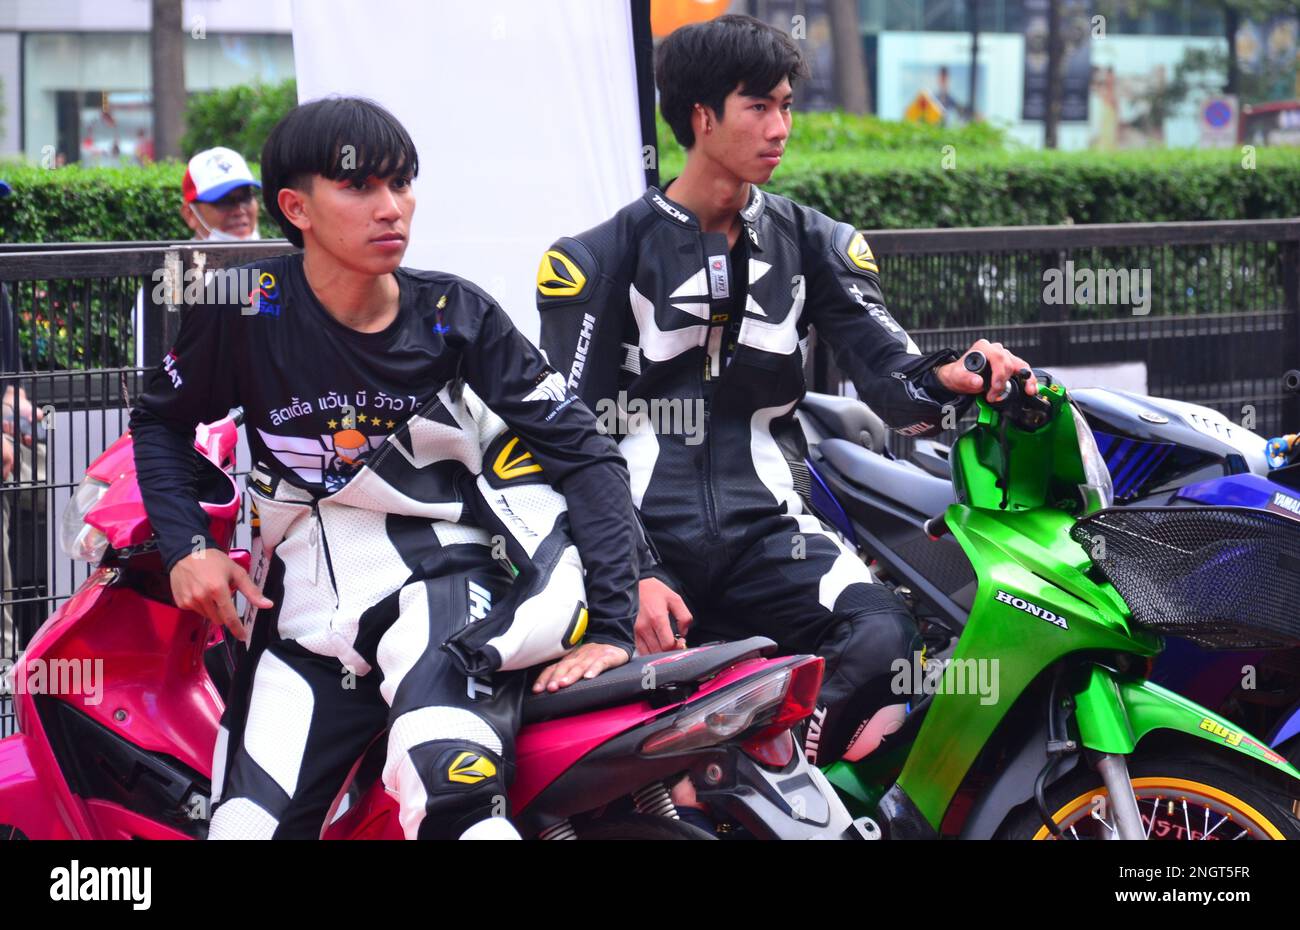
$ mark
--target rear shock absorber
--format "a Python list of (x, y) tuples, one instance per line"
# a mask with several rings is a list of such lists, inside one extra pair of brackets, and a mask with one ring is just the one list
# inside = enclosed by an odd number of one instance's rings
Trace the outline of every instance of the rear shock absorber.
[(680, 818), (668, 790), (662, 781), (656, 781), (644, 786), (632, 795), (637, 812), (643, 815), (667, 817), (671, 819), (679, 820)]

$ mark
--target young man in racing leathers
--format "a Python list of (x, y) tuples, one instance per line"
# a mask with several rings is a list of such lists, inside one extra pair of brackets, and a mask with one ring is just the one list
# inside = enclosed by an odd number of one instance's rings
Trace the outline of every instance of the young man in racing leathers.
[[(922, 436), (938, 432), (946, 405), (961, 411), (982, 386), (950, 350), (923, 355), (884, 306), (877, 266), (863, 234), (812, 209), (759, 190), (780, 162), (790, 130), (792, 82), (807, 75), (800, 52), (787, 35), (749, 17), (731, 15), (677, 30), (657, 49), (656, 72), (662, 114), (687, 152), (686, 168), (663, 192), (653, 188), (593, 230), (557, 241), (543, 258), (537, 279), (542, 345), (550, 361), (597, 416), (618, 406), (672, 412), (684, 405), (699, 404), (705, 435), (629, 416), (619, 445), (629, 465), (633, 496), (659, 563), (643, 569), (635, 639), (642, 653), (680, 646), (669, 617), (683, 630), (697, 617), (691, 640), (768, 635), (786, 652), (811, 652), (826, 657), (825, 682), (805, 734), (804, 754), (815, 764), (862, 757), (900, 723), (907, 694), (892, 693), (893, 663), (921, 648), (913, 619), (892, 591), (874, 583), (864, 563), (803, 506), (788, 459), (801, 461), (805, 446), (793, 412), (805, 392), (804, 359), (810, 326), (835, 350), (837, 363), (876, 412), (903, 435)], [(1024, 363), (997, 344), (974, 343), (993, 362), (992, 397)]]
[[(228, 305), (209, 303), (189, 309), (176, 344), (131, 414), (140, 487), (169, 574), (175, 602), (245, 635), (230, 598), (237, 589), (256, 607), (249, 656), (242, 660), (218, 740), (213, 769), (212, 838), (315, 838), (355, 761), (387, 727), (386, 787), (398, 797), (407, 838), (516, 838), (506, 801), (526, 667), (564, 656), (543, 670), (536, 686), (553, 690), (625, 662), (632, 651), (639, 534), (618, 449), (496, 303), (474, 284), (448, 273), (400, 269), (415, 204), (416, 151), (405, 129), (376, 103), (334, 97), (294, 108), (271, 132), (262, 154), (265, 206), (303, 253), (263, 261), (244, 272), (249, 288)], [(254, 462), (248, 484), (263, 551), (253, 579), (216, 547), (199, 503), (193, 446), (195, 424), (220, 419), (241, 405)], [(523, 572), (514, 584), (496, 549), (506, 539), (504, 555)]]

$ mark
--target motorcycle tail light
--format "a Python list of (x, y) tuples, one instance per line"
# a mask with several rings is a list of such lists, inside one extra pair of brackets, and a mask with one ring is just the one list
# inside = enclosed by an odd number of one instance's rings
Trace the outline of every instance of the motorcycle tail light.
[(751, 738), (761, 742), (785, 730), (811, 713), (820, 684), (823, 662), (820, 658), (810, 657), (800, 662), (760, 676), (753, 681), (687, 710), (678, 716), (672, 727), (648, 738), (640, 747), (644, 755), (661, 755), (684, 752), (724, 743), (758, 726), (763, 728)]

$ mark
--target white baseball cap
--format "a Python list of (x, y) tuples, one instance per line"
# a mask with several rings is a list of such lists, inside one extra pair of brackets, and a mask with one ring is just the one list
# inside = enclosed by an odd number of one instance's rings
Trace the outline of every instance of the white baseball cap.
[(235, 188), (251, 185), (260, 189), (261, 183), (254, 179), (243, 157), (236, 151), (223, 147), (216, 147), (197, 153), (189, 162), (183, 182), (183, 198), (186, 203), (197, 201), (208, 203), (216, 201)]

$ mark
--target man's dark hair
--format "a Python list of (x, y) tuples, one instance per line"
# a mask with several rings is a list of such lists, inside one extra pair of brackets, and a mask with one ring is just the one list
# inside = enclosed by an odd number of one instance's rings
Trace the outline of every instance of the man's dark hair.
[(395, 176), (415, 177), (418, 173), (418, 156), (414, 145), (405, 128), (390, 112), (371, 100), (353, 97), (332, 97), (296, 106), (277, 122), (264, 143), (261, 154), (262, 188), (265, 206), (290, 241), (300, 249), (303, 245), (302, 232), (285, 218), (278, 204), (278, 194), (283, 188), (303, 189), (315, 174), (331, 180), (364, 180), (370, 177), (387, 178)]
[(662, 114), (680, 144), (689, 150), (695, 141), (690, 114), (696, 102), (711, 107), (721, 121), (726, 97), (737, 88), (745, 95), (764, 96), (785, 78), (793, 82), (809, 77), (808, 67), (800, 50), (788, 34), (749, 16), (734, 14), (678, 28), (663, 41), (656, 52), (655, 72)]

